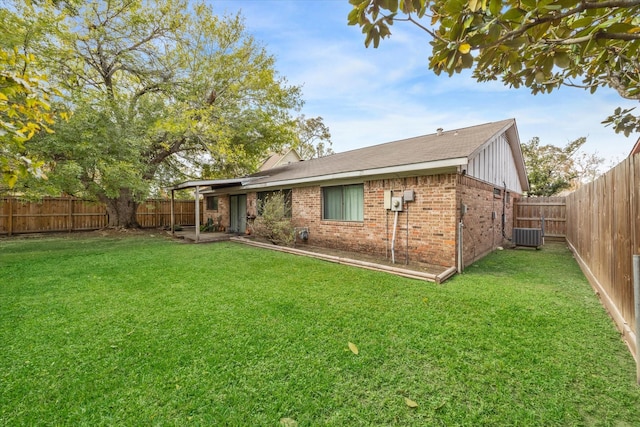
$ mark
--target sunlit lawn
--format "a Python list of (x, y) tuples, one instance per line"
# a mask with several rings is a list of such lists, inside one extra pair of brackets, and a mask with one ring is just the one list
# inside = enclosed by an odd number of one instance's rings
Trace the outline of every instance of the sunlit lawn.
[[(546, 245), (543, 250), (509, 250), (496, 252), (444, 284), (439, 285), (233, 244), (186, 245), (160, 237), (60, 237), (39, 239), (0, 239), (0, 425), (237, 425), (241, 426), (316, 425), (445, 425), (527, 425), (534, 426), (601, 425), (622, 426), (640, 424), (640, 389), (635, 385), (635, 362), (569, 253), (562, 245)], [(357, 356), (348, 347), (349, 341), (359, 348)], [(412, 409), (405, 398), (418, 403)]]

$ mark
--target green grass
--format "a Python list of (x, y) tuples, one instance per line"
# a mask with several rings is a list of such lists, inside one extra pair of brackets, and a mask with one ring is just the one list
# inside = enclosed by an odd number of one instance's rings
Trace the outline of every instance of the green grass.
[[(562, 245), (547, 245), (542, 251), (508, 250), (491, 254), (442, 286), (234, 244), (186, 245), (160, 238), (61, 238), (0, 240), (0, 425), (211, 425), (278, 426), (282, 418), (294, 419), (300, 426), (415, 425), (623, 426), (640, 424), (640, 388), (636, 386), (634, 360), (567, 250)], [(349, 351), (349, 341), (359, 346), (358, 356)], [(406, 406), (405, 397), (418, 403), (417, 409)]]

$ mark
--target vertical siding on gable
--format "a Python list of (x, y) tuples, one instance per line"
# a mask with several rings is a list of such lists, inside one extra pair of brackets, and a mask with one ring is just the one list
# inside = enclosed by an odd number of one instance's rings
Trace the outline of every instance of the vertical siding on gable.
[(286, 165), (290, 163), (295, 163), (300, 161), (300, 158), (297, 154), (297, 153), (292, 150), (291, 150), (278, 162), (278, 166), (285, 165)]
[(490, 143), (473, 158), (469, 162), (467, 169), (467, 174), (472, 177), (482, 180), (502, 189), (505, 183), (508, 189), (519, 194), (523, 193), (523, 188), (519, 178), (515, 160), (511, 148), (505, 135), (503, 134), (493, 139)]

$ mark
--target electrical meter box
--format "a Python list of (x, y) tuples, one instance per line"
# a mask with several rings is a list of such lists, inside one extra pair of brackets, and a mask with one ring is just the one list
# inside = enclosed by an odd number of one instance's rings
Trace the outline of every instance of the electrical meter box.
[(402, 211), (403, 209), (403, 198), (401, 197), (392, 197), (391, 204), (391, 210), (394, 211)]
[(384, 200), (383, 198), (384, 208), (390, 211), (391, 207), (392, 195), (392, 191), (390, 190), (385, 190), (384, 193)]

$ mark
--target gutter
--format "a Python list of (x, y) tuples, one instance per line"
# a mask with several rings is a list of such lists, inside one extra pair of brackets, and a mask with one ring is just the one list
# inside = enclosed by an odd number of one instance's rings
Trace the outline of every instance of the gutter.
[[(442, 169), (468, 165), (468, 158), (464, 157), (457, 158), (395, 166), (353, 171), (307, 177), (277, 180), (252, 184), (251, 181), (242, 184), (243, 189), (255, 189), (269, 187), (286, 186), (309, 183), (338, 180), (351, 179), (380, 175), (395, 175), (403, 173), (424, 171), (427, 170)], [(254, 177), (255, 180), (265, 179), (269, 180), (270, 176)]]

